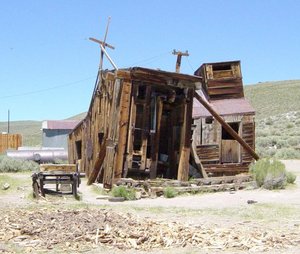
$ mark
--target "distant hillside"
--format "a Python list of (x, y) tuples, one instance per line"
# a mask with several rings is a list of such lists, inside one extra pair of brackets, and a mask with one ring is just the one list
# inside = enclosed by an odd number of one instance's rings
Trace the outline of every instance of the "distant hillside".
[(274, 116), (293, 111), (300, 111), (300, 80), (293, 80), (291, 81), (267, 82), (254, 85), (249, 85), (245, 86), (245, 96), (251, 103), (256, 110), (256, 115), (257, 119), (261, 119), (265, 118), (269, 116)]
[[(42, 122), (40, 121), (14, 121), (10, 122), (10, 132), (13, 133), (17, 133), (22, 134), (23, 138), (23, 146), (41, 146), (42, 142), (42, 134), (41, 130)], [(0, 133), (3, 132), (7, 132), (7, 122), (0, 122)]]
[(256, 110), (256, 150), (261, 156), (268, 157), (276, 157), (282, 159), (300, 159), (300, 80), (295, 80), (291, 81), (285, 81), (261, 83), (254, 85), (245, 86), (245, 95)]
[(81, 120), (85, 118), (86, 114), (86, 112), (82, 113), (81, 113), (71, 117), (66, 120)]
[[(41, 146), (42, 144), (42, 130), (41, 132), (42, 125), (42, 121), (11, 121), (10, 124), (10, 132), (13, 133), (17, 133), (22, 134), (23, 140), (23, 146)], [(69, 118), (67, 119), (70, 120), (80, 120), (84, 118), (86, 114), (87, 113), (82, 113)], [(0, 133), (3, 132), (7, 132), (7, 122), (0, 122)]]

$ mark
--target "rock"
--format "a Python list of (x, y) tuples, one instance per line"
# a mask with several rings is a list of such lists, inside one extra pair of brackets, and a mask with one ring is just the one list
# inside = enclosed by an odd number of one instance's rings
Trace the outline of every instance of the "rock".
[(249, 204), (253, 204), (258, 202), (254, 200), (253, 200), (247, 200), (248, 205)]
[(108, 201), (113, 202), (121, 202), (125, 201), (125, 198), (123, 197), (110, 197), (108, 200)]
[(142, 193), (140, 191), (136, 191), (135, 194), (135, 198), (138, 200), (142, 198)]
[(8, 183), (4, 183), (2, 187), (2, 190), (6, 190), (10, 188), (10, 184)]
[(105, 200), (109, 199), (110, 197), (106, 195), (100, 195), (96, 197), (96, 199)]

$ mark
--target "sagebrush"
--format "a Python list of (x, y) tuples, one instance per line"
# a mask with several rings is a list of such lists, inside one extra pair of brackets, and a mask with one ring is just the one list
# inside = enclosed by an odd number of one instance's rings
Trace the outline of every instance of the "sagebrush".
[(173, 198), (178, 195), (177, 191), (172, 187), (166, 187), (163, 192), (164, 193), (164, 197), (167, 198)]
[(0, 172), (12, 172), (31, 171), (38, 171), (39, 169), (39, 164), (33, 161), (30, 161), (15, 159), (10, 158), (4, 155), (3, 155), (1, 156), (0, 157)]
[(135, 200), (136, 198), (136, 194), (134, 189), (126, 187), (127, 186), (117, 186), (112, 188), (111, 193), (113, 197), (122, 197), (126, 200)]
[(284, 164), (278, 160), (274, 159), (262, 159), (251, 165), (250, 170), (253, 175), (258, 186), (259, 187), (263, 187), (267, 189), (281, 189), (285, 187), (287, 183), (287, 173)]

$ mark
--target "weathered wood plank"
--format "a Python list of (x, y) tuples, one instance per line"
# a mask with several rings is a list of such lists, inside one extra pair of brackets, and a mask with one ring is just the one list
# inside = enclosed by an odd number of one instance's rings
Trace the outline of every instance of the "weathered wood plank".
[(195, 97), (210, 113), (214, 116), (217, 121), (219, 121), (226, 131), (236, 140), (240, 143), (243, 148), (249, 152), (254, 159), (258, 160), (259, 158), (259, 157), (251, 147), (234, 131), (222, 118), (204, 99), (197, 93), (195, 93)]
[(178, 174), (177, 179), (180, 180), (184, 181), (188, 180), (189, 168), (190, 147), (191, 145), (191, 136), (192, 118), (193, 102), (194, 90), (192, 89), (188, 89), (187, 92), (187, 100), (185, 104), (184, 111), (184, 119), (181, 133), (182, 133), (181, 137), (180, 154), (178, 169)]
[(152, 153), (151, 157), (152, 161), (151, 160), (150, 177), (151, 179), (156, 178), (157, 172), (158, 153), (159, 147), (160, 131), (161, 123), (163, 108), (163, 103), (161, 98), (159, 96), (157, 99), (157, 116), (156, 127), (156, 131), (152, 148)]
[(116, 155), (116, 160), (114, 174), (114, 178), (117, 179), (121, 177), (122, 175), (123, 170), (124, 156), (126, 149), (127, 136), (129, 121), (130, 100), (131, 90), (131, 82), (129, 81), (124, 80), (123, 83), (122, 88), (122, 92), (120, 106), (120, 111), (119, 130), (119, 134), (117, 150)]
[(40, 170), (41, 172), (52, 171), (57, 171), (72, 172), (76, 172), (76, 164), (40, 164)]

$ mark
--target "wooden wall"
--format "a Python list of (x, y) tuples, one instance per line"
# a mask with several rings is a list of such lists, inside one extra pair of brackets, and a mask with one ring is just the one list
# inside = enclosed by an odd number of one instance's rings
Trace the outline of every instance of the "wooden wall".
[(203, 77), (204, 90), (205, 88), (206, 92), (210, 99), (218, 99), (235, 98), (239, 98), (244, 97), (242, 78), (241, 70), (239, 61), (229, 62), (211, 63), (203, 64), (194, 74)]
[(0, 154), (3, 153), (8, 149), (16, 149), (21, 146), (22, 146), (22, 136), (19, 134), (0, 134)]
[[(163, 177), (169, 176), (182, 180), (188, 180), (193, 98), (194, 92), (194, 81), (188, 81), (184, 84), (174, 85), (169, 85), (169, 74), (158, 72), (154, 75), (144, 75), (133, 78), (130, 71), (120, 70), (116, 72), (103, 72), (102, 77), (93, 96), (87, 116), (72, 132), (69, 136), (69, 163), (75, 163), (80, 160), (81, 170), (85, 172), (89, 179), (88, 185), (97, 179), (110, 189), (114, 180), (127, 176), (128, 171), (152, 178), (156, 178), (158, 174)], [(134, 71), (135, 76), (140, 72)], [(193, 76), (187, 78), (194, 80)]]
[[(243, 172), (248, 172), (250, 163), (252, 162), (252, 158), (250, 154), (242, 148), (236, 140), (230, 139), (225, 139), (222, 136), (222, 127), (220, 123), (210, 117), (205, 118), (200, 118), (193, 120), (196, 127), (193, 136), (193, 141), (196, 148), (196, 152), (207, 173), (212, 173), (215, 175), (231, 175)], [(249, 145), (254, 149), (255, 147), (255, 128), (254, 115), (229, 115), (222, 118), (228, 123), (238, 123), (238, 133), (245, 141)]]
[[(107, 72), (103, 75), (103, 79), (98, 84), (91, 102), (89, 111), (86, 117), (69, 136), (69, 163), (75, 163), (79, 160), (81, 160), (81, 169), (89, 176), (96, 163), (100, 153), (104, 153), (106, 149), (104, 145), (108, 137), (108, 133), (110, 125), (110, 120), (113, 116), (111, 115), (112, 99), (113, 101), (114, 83), (116, 82), (120, 83), (120, 80), (115, 80), (114, 73)], [(81, 141), (80, 154), (78, 149)], [(78, 157), (81, 153), (81, 158)]]

